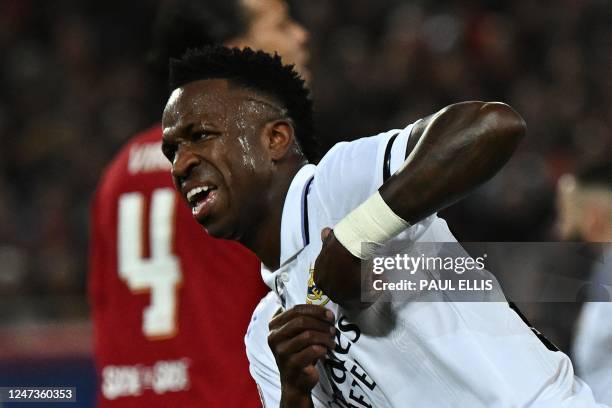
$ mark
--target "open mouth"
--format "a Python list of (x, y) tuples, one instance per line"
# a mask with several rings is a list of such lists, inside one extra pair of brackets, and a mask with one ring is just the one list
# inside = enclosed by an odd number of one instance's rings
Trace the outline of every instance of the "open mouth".
[(206, 185), (193, 188), (187, 192), (186, 196), (187, 200), (192, 208), (192, 213), (195, 217), (199, 218), (208, 214), (211, 206), (215, 200), (217, 192), (217, 186), (211, 185)]
[(187, 200), (193, 208), (197, 203), (206, 199), (212, 191), (216, 190), (217, 188), (216, 186), (208, 185), (206, 186), (196, 187), (190, 190), (186, 195)]

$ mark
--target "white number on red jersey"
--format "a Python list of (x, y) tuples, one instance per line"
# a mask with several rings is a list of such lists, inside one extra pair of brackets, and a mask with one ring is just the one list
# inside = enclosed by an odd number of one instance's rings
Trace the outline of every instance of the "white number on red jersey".
[(151, 251), (149, 258), (143, 258), (143, 221), (144, 195), (136, 192), (123, 194), (119, 200), (118, 237), (118, 261), (120, 277), (125, 280), (131, 291), (136, 293), (150, 292), (150, 304), (143, 312), (143, 332), (145, 336), (155, 339), (171, 337), (177, 333), (177, 288), (182, 279), (179, 260), (172, 252), (173, 227), (175, 203), (175, 194), (173, 189), (163, 188), (153, 191), (151, 198), (149, 226)]

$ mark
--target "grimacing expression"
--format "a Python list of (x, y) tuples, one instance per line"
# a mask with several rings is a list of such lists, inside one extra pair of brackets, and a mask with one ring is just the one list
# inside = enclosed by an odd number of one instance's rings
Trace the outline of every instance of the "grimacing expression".
[(273, 170), (273, 161), (266, 147), (267, 135), (273, 120), (285, 113), (272, 102), (254, 92), (231, 84), (225, 79), (208, 79), (191, 82), (173, 91), (166, 105), (162, 119), (163, 135), (162, 151), (172, 163), (172, 174), (175, 186), (191, 207), (194, 218), (207, 229), (212, 236), (229, 239), (240, 239), (255, 217), (266, 213), (264, 196)]

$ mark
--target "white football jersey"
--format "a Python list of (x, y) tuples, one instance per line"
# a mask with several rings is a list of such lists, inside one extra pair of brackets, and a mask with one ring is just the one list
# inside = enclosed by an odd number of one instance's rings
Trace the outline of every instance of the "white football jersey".
[[(313, 266), (321, 248), (320, 231), (325, 227), (332, 227), (375, 192), (405, 161), (407, 144), (412, 126), (367, 138), (337, 144), (327, 153), (318, 166), (306, 165), (294, 177), (285, 200), (281, 225), (281, 267), (265, 277), (278, 298), (266, 297), (255, 312), (245, 339), (252, 375), (259, 386), (266, 408), (277, 407), (280, 399), (280, 380), (274, 358), (267, 344), (268, 323), (280, 305), (286, 309), (305, 303), (320, 304), (333, 311), (336, 318), (336, 348), (328, 354), (325, 364), (317, 363), (320, 379), (312, 394), (316, 407), (511, 407), (534, 406), (557, 407), (586, 407), (597, 406), (587, 385), (575, 377), (569, 357), (559, 351), (550, 351), (505, 302), (415, 302), (396, 304), (380, 302), (361, 312), (350, 314), (316, 290), (312, 278)], [(406, 230), (393, 240), (416, 242), (456, 242), (443, 220), (433, 215)]]

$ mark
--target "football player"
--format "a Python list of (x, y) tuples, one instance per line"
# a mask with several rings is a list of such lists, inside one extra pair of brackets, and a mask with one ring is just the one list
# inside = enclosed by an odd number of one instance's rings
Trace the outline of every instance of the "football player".
[[(269, 295), (257, 308), (245, 339), (253, 376), (261, 388), (265, 407), (330, 407), (483, 406), (596, 406), (589, 386), (574, 376), (570, 359), (559, 351), (548, 349), (506, 302), (414, 302), (388, 305), (361, 303), (361, 261), (371, 259), (373, 251), (395, 240), (406, 242), (455, 242), (445, 222), (435, 214), (493, 176), (510, 157), (525, 133), (525, 121), (504, 103), (472, 101), (454, 104), (404, 127), (333, 146), (316, 166), (309, 163), (317, 140), (313, 130), (312, 105), (302, 79), (278, 58), (265, 53), (217, 46), (191, 52), (171, 65), (170, 87), (172, 91), (163, 114), (163, 152), (171, 163), (175, 186), (192, 209), (193, 216), (215, 237), (237, 240), (255, 252), (275, 277), (271, 286), (277, 296)], [(272, 319), (278, 303), (283, 311)]]

